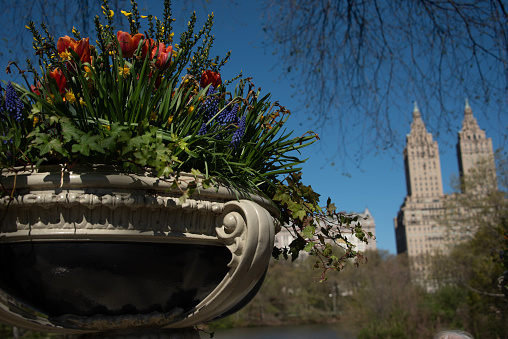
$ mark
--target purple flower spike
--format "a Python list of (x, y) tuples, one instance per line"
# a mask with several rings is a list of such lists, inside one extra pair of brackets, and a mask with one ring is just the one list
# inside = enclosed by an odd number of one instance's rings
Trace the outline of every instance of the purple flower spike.
[(10, 81), (7, 87), (6, 92), (5, 103), (6, 111), (19, 122), (21, 119), (21, 111), (23, 107), (23, 104), (11, 83)]
[(245, 132), (245, 128), (246, 118), (244, 115), (240, 120), (238, 124), (238, 129), (234, 132), (230, 146), (233, 148), (236, 148), (240, 142)]
[(203, 123), (199, 131), (198, 130), (198, 135), (203, 135), (207, 133), (206, 123)]

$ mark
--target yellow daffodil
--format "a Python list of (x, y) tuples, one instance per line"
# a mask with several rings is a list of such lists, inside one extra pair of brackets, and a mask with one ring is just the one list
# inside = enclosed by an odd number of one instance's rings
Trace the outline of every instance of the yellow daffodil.
[(53, 104), (54, 100), (54, 96), (53, 94), (49, 94), (49, 95), (46, 99), (46, 100), (49, 104)]
[(188, 113), (191, 114), (194, 110), (195, 108), (192, 104), (188, 109)]
[(84, 69), (86, 73), (85, 75), (88, 79), (91, 76), (92, 72), (93, 71), (89, 68), (91, 67), (85, 66), (84, 65)]
[(64, 52), (59, 53), (60, 58), (65, 61), (66, 60), (70, 60), (71, 58), (71, 53), (67, 51), (62, 51)]
[(71, 91), (69, 91), (65, 93), (65, 100), (71, 103), (72, 103), (76, 102), (76, 98), (73, 92)]
[(130, 74), (130, 68), (126, 66), (122, 67), (124, 68), (120, 68), (119, 73), (119, 75), (125, 77), (123, 78), (127, 78)]

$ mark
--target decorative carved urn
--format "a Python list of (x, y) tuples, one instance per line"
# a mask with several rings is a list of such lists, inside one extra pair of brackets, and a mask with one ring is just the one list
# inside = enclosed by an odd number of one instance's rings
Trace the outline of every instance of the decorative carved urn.
[(0, 179), (4, 193), (0, 200), (0, 322), (37, 331), (95, 335), (100, 332), (103, 337), (119, 337), (150, 333), (152, 338), (200, 338), (193, 326), (226, 316), (238, 310), (251, 300), (259, 288), (266, 272), (274, 241), (276, 209), (265, 199), (223, 186), (198, 190), (183, 202), (179, 198), (188, 183), (194, 181), (194, 176), (180, 175), (180, 187), (172, 187), (172, 179), (166, 181), (150, 174), (127, 174), (98, 167), (62, 172), (59, 167), (48, 167), (36, 172), (3, 173)]

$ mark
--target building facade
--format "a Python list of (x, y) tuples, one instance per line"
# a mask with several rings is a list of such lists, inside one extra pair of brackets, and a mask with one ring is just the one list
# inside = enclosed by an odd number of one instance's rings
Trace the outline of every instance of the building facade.
[[(478, 193), (486, 193), (486, 189), (497, 185), (496, 180), (496, 176), (492, 140), (486, 137), (485, 131), (481, 130), (476, 120), (473, 115), (471, 108), (466, 99), (466, 104), (464, 114), (464, 119), (462, 123), (462, 128), (458, 134), (458, 140), (457, 149), (460, 177), (463, 178), (467, 175), (474, 175), (475, 166), (479, 164), (484, 164), (489, 170), (487, 180), (490, 182), (474, 187), (468, 187), (468, 189), (473, 189)], [(463, 194), (465, 188), (462, 186)]]
[[(410, 133), (407, 136), (407, 143), (403, 153), (406, 178), (407, 194), (394, 221), (397, 249), (397, 253), (407, 253), (411, 261), (411, 270), (415, 273), (426, 269), (422, 259), (426, 255), (446, 250), (446, 228), (439, 221), (439, 217), (444, 211), (448, 197), (443, 193), (441, 170), (438, 144), (427, 131), (420, 112), (415, 103)], [(493, 174), (491, 178), (495, 181), (495, 170), (492, 140), (486, 137), (485, 133), (478, 125), (471, 108), (466, 100), (462, 128), (458, 133), (457, 155), (459, 164), (460, 177), (464, 178), (481, 162), (487, 163)]]

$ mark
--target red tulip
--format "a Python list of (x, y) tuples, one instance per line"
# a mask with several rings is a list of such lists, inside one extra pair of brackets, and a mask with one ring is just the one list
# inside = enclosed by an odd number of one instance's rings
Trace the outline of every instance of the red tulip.
[(117, 38), (120, 44), (121, 51), (124, 58), (129, 58), (133, 56), (137, 49), (141, 40), (144, 38), (144, 34), (138, 33), (133, 36), (127, 32), (119, 31), (117, 33)]
[(70, 47), (72, 42), (74, 42), (76, 41), (72, 38), (68, 36), (64, 36), (66, 37), (60, 37), (57, 42), (57, 49), (59, 53), (67, 52), (68, 48)]
[(77, 53), (80, 58), (81, 62), (86, 63), (90, 63), (91, 61), (90, 49), (89, 42), (89, 38), (85, 38), (87, 39), (82, 39), (77, 42), (73, 47), (73, 50)]
[(153, 49), (155, 48), (156, 44), (154, 40), (150, 38), (151, 39), (145, 39), (142, 46), (142, 58), (145, 58), (148, 53), (152, 59)]
[(216, 73), (211, 71), (212, 70), (207, 70), (205, 71), (204, 71), (201, 77), (200, 85), (203, 89), (204, 88), (210, 84), (212, 84), (215, 88), (219, 87), (222, 83), (220, 73)]
[(31, 85), (30, 86), (32, 92), (39, 96), (41, 96), (41, 94), (39, 90), (41, 86), (42, 85), (38, 82), (37, 81), (37, 86)]
[(165, 68), (170, 64), (170, 60), (172, 55), (172, 46), (170, 46), (166, 47), (164, 43), (159, 43), (159, 45), (158, 49), (153, 48), (152, 53), (152, 57), (153, 59), (156, 55), (156, 60), (155, 64), (156, 68), (160, 69), (164, 69)]
[(83, 39), (77, 41), (72, 38), (68, 36), (58, 38), (57, 44), (57, 48), (58, 52), (62, 59), (69, 59), (70, 55), (68, 54), (70, 49), (77, 53), (79, 57), (82, 62), (90, 63), (91, 61), (89, 41), (89, 38)]
[(67, 86), (67, 82), (63, 72), (59, 69), (58, 68), (54, 70), (50, 72), (49, 71), (49, 76), (54, 79), (55, 79), (56, 83), (57, 83), (58, 89), (61, 95), (64, 95), (66, 91)]

